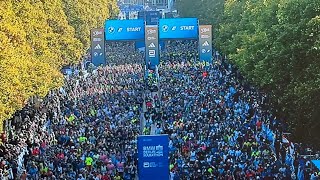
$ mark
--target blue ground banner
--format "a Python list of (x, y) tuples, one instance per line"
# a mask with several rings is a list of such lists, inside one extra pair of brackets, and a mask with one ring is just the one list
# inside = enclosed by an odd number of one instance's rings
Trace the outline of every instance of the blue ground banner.
[(212, 26), (210, 25), (200, 25), (199, 28), (199, 48), (200, 60), (203, 61), (210, 63), (212, 63)]
[(144, 26), (144, 21), (140, 19), (134, 19), (130, 20), (107, 20), (105, 24), (105, 36), (106, 40), (144, 40), (145, 31)]
[(174, 18), (170, 19), (160, 19), (159, 22), (159, 33), (160, 39), (198, 39), (198, 19), (196, 18)]
[(157, 136), (139, 136), (138, 139), (138, 158), (139, 180), (168, 180), (169, 178), (169, 158), (168, 160), (169, 153), (169, 149), (168, 147), (169, 143), (169, 139), (168, 135), (159, 135)]
[(104, 29), (92, 29), (91, 32), (91, 59), (92, 63), (96, 66), (104, 65), (106, 64), (105, 51), (105, 44), (104, 33)]

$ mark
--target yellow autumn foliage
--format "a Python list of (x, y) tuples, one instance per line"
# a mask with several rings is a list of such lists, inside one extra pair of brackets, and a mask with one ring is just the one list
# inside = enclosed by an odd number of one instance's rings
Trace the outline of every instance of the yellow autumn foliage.
[[(105, 20), (113, 16), (118, 14), (119, 10), (117, 6), (117, 0), (72, 0), (74, 1), (66, 0), (62, 0), (64, 9), (67, 16), (69, 24), (75, 29), (76, 33), (76, 37), (81, 41), (84, 46), (84, 50), (88, 50), (90, 43), (90, 30), (93, 28), (103, 28)], [(93, 18), (87, 18), (91, 16)]]
[(0, 132), (2, 129), (4, 120), (11, 118), (12, 114), (16, 111), (22, 108), (30, 97), (35, 96), (44, 97), (52, 89), (62, 86), (63, 82), (63, 77), (59, 69), (64, 65), (78, 63), (89, 47), (89, 33), (91, 28), (102, 27), (105, 20), (111, 16), (108, 7), (112, 6), (113, 10), (117, 11), (116, 4), (116, 0), (77, 0), (73, 1), (59, 0), (52, 0), (48, 1), (44, 0), (0, 0)]

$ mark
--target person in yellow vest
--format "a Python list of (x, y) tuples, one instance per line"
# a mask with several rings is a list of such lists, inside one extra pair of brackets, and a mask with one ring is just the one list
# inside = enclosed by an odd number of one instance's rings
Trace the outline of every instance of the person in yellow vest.
[(143, 133), (145, 135), (149, 135), (150, 133), (149, 128), (145, 127), (144, 126)]
[(87, 158), (86, 156), (85, 162), (87, 169), (89, 172), (91, 171), (93, 162), (93, 158), (89, 156)]
[(74, 114), (72, 114), (67, 118), (68, 122), (72, 124), (73, 122), (76, 118)]
[(118, 172), (114, 178), (116, 180), (122, 180), (122, 178), (119, 174)]
[(87, 137), (83, 136), (81, 136), (80, 138), (79, 136), (79, 141), (81, 144), (86, 142), (87, 141)]

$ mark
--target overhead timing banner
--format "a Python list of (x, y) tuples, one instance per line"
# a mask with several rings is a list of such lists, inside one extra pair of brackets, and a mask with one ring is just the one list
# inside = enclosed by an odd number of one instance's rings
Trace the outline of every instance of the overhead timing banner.
[(159, 56), (159, 41), (158, 26), (147, 25), (145, 28), (145, 37), (146, 63), (149, 64), (149, 61), (152, 67), (159, 65), (160, 61)]
[(168, 160), (169, 152), (169, 139), (168, 135), (160, 135), (156, 136), (138, 136), (138, 164), (139, 176), (139, 180), (168, 180), (169, 178), (169, 158)]
[(173, 18), (171, 19), (159, 19), (159, 33), (160, 39), (198, 39), (198, 19), (196, 18)]
[(92, 62), (95, 66), (104, 65), (106, 64), (105, 53), (105, 44), (104, 33), (104, 29), (100, 28), (102, 29), (92, 29), (91, 32), (91, 60)]
[(199, 28), (199, 52), (200, 56), (199, 56), (201, 61), (206, 61), (204, 62), (212, 63), (212, 26), (210, 25), (200, 25)]
[(119, 40), (144, 40), (144, 30), (145, 32), (144, 25), (144, 21), (141, 19), (134, 19), (130, 20), (107, 20), (105, 23), (105, 36), (106, 40), (110, 40), (114, 41)]

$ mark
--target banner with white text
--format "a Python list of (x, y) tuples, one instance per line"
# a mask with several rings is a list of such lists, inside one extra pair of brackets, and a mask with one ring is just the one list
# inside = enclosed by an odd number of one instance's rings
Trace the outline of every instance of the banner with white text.
[(160, 39), (197, 39), (198, 37), (198, 19), (196, 18), (174, 18), (170, 19), (159, 19), (159, 33)]
[(105, 51), (105, 44), (104, 33), (104, 29), (100, 28), (98, 29), (92, 29), (91, 32), (91, 62), (96, 66), (104, 65), (106, 64)]
[(145, 28), (145, 49), (146, 57), (145, 55), (146, 60), (146, 64), (151, 65), (149, 66), (154, 67), (160, 63), (159, 54), (160, 56), (159, 49), (159, 41), (158, 26), (151, 25), (147, 25)]
[(169, 178), (169, 147), (168, 149), (169, 143), (169, 139), (168, 135), (160, 135), (156, 136), (138, 136), (138, 164), (139, 176), (139, 180), (168, 180)]
[(200, 25), (199, 28), (199, 53), (200, 61), (203, 61), (207, 63), (212, 63), (212, 25)]
[(145, 27), (144, 20), (140, 19), (133, 19), (129, 20), (107, 20), (105, 23), (105, 36), (106, 40), (116, 41), (121, 40), (127, 40), (125, 41), (131, 40), (136, 41), (140, 40), (144, 40)]

